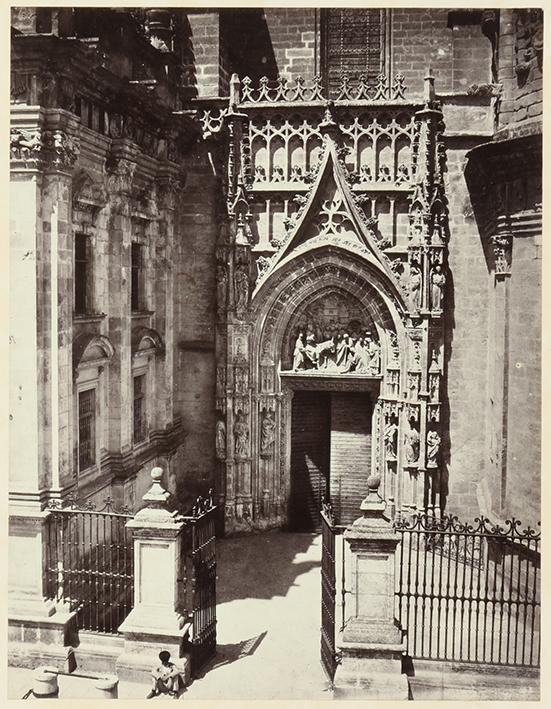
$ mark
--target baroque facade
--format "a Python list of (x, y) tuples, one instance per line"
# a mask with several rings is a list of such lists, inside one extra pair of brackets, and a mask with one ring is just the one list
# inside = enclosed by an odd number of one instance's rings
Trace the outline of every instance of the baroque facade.
[(356, 518), (369, 473), (377, 474), (391, 514), (444, 510), (469, 520), (481, 511), (499, 520), (513, 514), (528, 523), (539, 519), (540, 443), (540, 324), (542, 11), (536, 10), (365, 9), (129, 10), (14, 8), (12, 15), (11, 135), (10, 510), (15, 555), (40, 531), (40, 517), (49, 500), (72, 495), (135, 507), (147, 487), (150, 468), (160, 463), (168, 472), (169, 486), (183, 501), (212, 488), (223, 511), (225, 532), (296, 524), (329, 499), (345, 524)]

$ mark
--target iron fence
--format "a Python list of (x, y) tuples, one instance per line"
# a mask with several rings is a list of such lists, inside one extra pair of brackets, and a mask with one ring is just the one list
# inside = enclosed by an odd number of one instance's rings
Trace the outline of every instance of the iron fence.
[(502, 525), (495, 525), (485, 518), (475, 520), (474, 524), (462, 524), (456, 517), (448, 516), (438, 519), (423, 514), (395, 523), (396, 530), (401, 536), (400, 552), (397, 556), (397, 615), (407, 632), (408, 654), (415, 658), (536, 667), (540, 664), (540, 532), (529, 527), (521, 531), (520, 521), (513, 519)]
[(97, 511), (91, 502), (78, 503), (73, 497), (63, 502), (51, 500), (46, 527), (46, 547), (45, 587), (47, 596), (58, 603), (66, 604), (70, 611), (77, 611), (77, 622), (79, 629), (108, 633), (114, 633), (133, 607), (133, 559), (132, 536), (125, 524), (133, 517), (127, 508), (116, 510), (110, 498), (106, 500), (102, 508)]
[(195, 675), (199, 670), (216, 652), (216, 527), (217, 508), (213, 503), (211, 490), (207, 498), (199, 497), (189, 514), (182, 517), (186, 524), (183, 533), (180, 562), (180, 581), (182, 585), (180, 594), (186, 614), (192, 621), (191, 662), (191, 672)]

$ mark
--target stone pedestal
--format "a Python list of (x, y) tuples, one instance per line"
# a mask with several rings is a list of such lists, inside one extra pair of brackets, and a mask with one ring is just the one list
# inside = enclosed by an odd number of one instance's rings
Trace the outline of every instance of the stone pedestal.
[(72, 653), (72, 645), (76, 632), (75, 613), (45, 597), (44, 580), (45, 523), (49, 512), (38, 507), (10, 507), (9, 522), (9, 552), (8, 637), (9, 641), (8, 652), (10, 665), (35, 668), (46, 661), (61, 663), (61, 669), (65, 668)]
[(392, 526), (383, 516), (385, 505), (376, 492), (380, 479), (374, 476), (368, 480), (369, 491), (360, 508), (364, 515), (348, 528), (344, 535), (352, 551), (352, 616), (346, 625), (338, 646), (342, 656), (342, 662), (337, 668), (334, 683), (334, 698), (339, 699), (361, 699), (408, 700), (408, 678), (401, 673), (402, 655), (404, 651), (403, 632), (394, 617), (394, 603), (395, 551), (400, 537), (393, 531)]
[(161, 485), (162, 470), (154, 467), (151, 473), (153, 485), (143, 498), (147, 506), (138, 512), (126, 526), (132, 529), (134, 541), (134, 608), (118, 629), (124, 636), (124, 652), (117, 660), (116, 667), (119, 680), (147, 681), (154, 665), (158, 664), (160, 650), (169, 650), (173, 660), (185, 673), (190, 660), (182, 652), (183, 639), (189, 632), (190, 624), (186, 622), (179, 592), (180, 547), (181, 543), (180, 534), (184, 526), (176, 512), (171, 512), (166, 508), (170, 494)]

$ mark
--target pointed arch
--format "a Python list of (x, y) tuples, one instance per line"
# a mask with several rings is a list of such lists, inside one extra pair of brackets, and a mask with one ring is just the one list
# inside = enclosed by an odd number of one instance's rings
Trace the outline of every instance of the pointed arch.
[[(295, 223), (287, 240), (271, 261), (268, 267), (259, 279), (253, 297), (268, 283), (273, 275), (296, 256), (324, 244), (330, 244), (361, 255), (381, 272), (397, 299), (405, 305), (399, 284), (387, 258), (379, 246), (372, 226), (361, 209), (356, 205), (356, 199), (351, 190), (343, 167), (338, 159), (337, 148), (331, 137), (325, 136), (323, 152), (316, 178), (306, 200), (297, 215)], [(340, 234), (338, 226), (331, 234), (327, 229), (318, 229), (318, 233), (312, 236), (312, 227), (324, 217), (334, 221), (337, 216), (341, 228), (345, 222)], [(333, 204), (328, 206), (323, 201), (323, 197), (333, 194)]]

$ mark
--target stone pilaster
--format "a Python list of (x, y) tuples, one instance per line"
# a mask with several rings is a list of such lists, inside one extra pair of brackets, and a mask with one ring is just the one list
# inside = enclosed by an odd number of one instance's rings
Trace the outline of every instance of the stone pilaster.
[(405, 700), (409, 697), (407, 677), (401, 673), (401, 660), (405, 645), (403, 641), (403, 632), (394, 617), (395, 581), (395, 553), (399, 540), (390, 523), (383, 515), (385, 504), (377, 493), (381, 476), (371, 476), (368, 480), (368, 494), (359, 507), (364, 514), (345, 531), (345, 538), (350, 546), (352, 561), (352, 616), (345, 626), (339, 646), (342, 658), (334, 679), (335, 699), (360, 699)]
[[(71, 254), (69, 205), (72, 169), (79, 152), (76, 118), (64, 111), (19, 107), (12, 110), (11, 163), (11, 201), (12, 207), (10, 309), (18, 314), (10, 323), (10, 415), (9, 604), (10, 661), (19, 664), (32, 664), (37, 657), (30, 644), (43, 646), (43, 655), (66, 656), (67, 630), (74, 616), (45, 598), (44, 578), (46, 541), (45, 528), (48, 512), (43, 509), (48, 497), (59, 494), (60, 485), (67, 480), (70, 461), (69, 409), (71, 392), (71, 343), (70, 339), (72, 292), (69, 287)], [(47, 650), (52, 643), (58, 649)]]
[(110, 240), (108, 281), (109, 285), (108, 306), (108, 325), (110, 338), (119, 356), (113, 362), (110, 368), (109, 449), (125, 453), (130, 449), (132, 437), (131, 366), (131, 319), (127, 316), (130, 312), (131, 284), (131, 237), (132, 225), (130, 203), (133, 180), (136, 169), (138, 152), (137, 145), (126, 139), (118, 139), (113, 146), (107, 165), (107, 189), (109, 196), (109, 236)]

